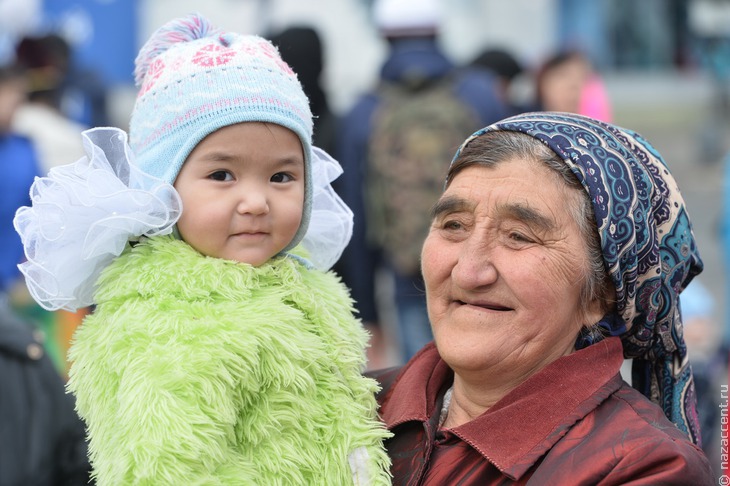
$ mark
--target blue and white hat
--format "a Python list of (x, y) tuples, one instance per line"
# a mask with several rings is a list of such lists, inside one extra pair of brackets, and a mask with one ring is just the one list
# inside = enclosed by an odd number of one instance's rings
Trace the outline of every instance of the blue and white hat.
[(195, 13), (169, 22), (158, 29), (141, 49), (136, 59), (135, 80), (140, 88), (130, 120), (130, 144), (135, 154), (137, 164), (144, 172), (173, 184), (190, 152), (208, 135), (223, 127), (242, 122), (268, 122), (288, 128), (298, 136), (303, 146), (305, 163), (305, 203), (300, 227), (288, 250), (301, 241), (308, 227), (311, 213), (312, 186), (311, 167), (313, 122), (308, 100), (295, 73), (281, 58), (275, 46), (261, 37), (227, 32), (213, 28), (206, 19)]

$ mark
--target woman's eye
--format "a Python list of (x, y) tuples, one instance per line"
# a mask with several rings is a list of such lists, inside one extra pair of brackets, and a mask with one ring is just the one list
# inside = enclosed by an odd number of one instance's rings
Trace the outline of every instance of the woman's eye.
[(453, 220), (448, 220), (442, 223), (442, 228), (448, 230), (459, 230), (464, 227), (463, 226), (459, 221)]
[(518, 242), (531, 243), (534, 241), (530, 238), (521, 233), (513, 232), (508, 236), (513, 240)]
[(209, 178), (218, 181), (228, 181), (233, 180), (233, 178), (231, 174), (227, 171), (223, 170), (219, 170), (214, 172), (209, 175)]
[(274, 174), (271, 178), (271, 182), (278, 183), (280, 183), (289, 182), (293, 180), (293, 178), (290, 174), (282, 172), (281, 172)]

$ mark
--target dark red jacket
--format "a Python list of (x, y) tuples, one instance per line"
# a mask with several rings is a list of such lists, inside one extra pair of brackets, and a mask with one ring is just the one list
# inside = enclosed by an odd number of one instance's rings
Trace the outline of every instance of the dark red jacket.
[(382, 418), (394, 435), (386, 444), (392, 460), (393, 485), (471, 485), (524, 484), (547, 485), (709, 485), (717, 484), (708, 461), (701, 449), (689, 442), (685, 435), (666, 419), (661, 409), (623, 381), (618, 371), (623, 361), (621, 341), (617, 338), (611, 338), (555, 361), (517, 387), (481, 416), (468, 423), (452, 429), (440, 429), (438, 423), (443, 395), (453, 382), (453, 373), (441, 359), (433, 343), (427, 346), (402, 368), (372, 373), (384, 385), (379, 397)]

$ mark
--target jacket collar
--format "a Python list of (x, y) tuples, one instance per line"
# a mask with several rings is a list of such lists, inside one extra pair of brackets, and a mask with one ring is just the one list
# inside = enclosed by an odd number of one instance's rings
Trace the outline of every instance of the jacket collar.
[[(581, 419), (621, 386), (622, 380), (618, 373), (623, 360), (622, 346), (619, 338), (611, 337), (553, 362), (514, 389), (478, 418), (451, 431), (473, 447), (504, 474), (514, 479), (519, 478), (563, 436), (574, 423)], [(415, 356), (404, 368), (381, 409), (382, 418), (389, 429), (411, 420), (426, 422), (437, 410), (444, 392), (453, 382), (453, 373), (441, 359), (435, 346), (431, 343)]]

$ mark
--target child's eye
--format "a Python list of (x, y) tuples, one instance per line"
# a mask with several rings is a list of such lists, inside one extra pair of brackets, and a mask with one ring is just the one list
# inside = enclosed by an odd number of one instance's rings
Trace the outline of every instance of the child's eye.
[(271, 182), (278, 183), (283, 183), (291, 181), (295, 179), (289, 174), (284, 172), (279, 172), (271, 176)]
[(219, 170), (214, 172), (209, 175), (209, 178), (218, 181), (228, 181), (233, 180), (233, 176), (227, 171), (223, 170)]

